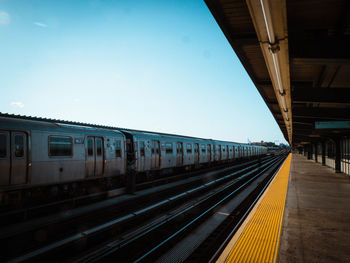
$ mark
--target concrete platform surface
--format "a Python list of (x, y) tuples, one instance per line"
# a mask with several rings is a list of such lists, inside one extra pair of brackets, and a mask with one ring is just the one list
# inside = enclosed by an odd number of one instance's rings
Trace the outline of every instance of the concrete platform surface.
[(278, 262), (282, 263), (291, 262), (305, 262), (309, 263), (314, 262), (350, 262), (350, 180), (349, 176), (342, 174), (337, 174), (331, 169), (297, 154), (293, 154), (292, 158), (290, 180), (289, 184), (282, 231), (279, 254), (278, 255)]

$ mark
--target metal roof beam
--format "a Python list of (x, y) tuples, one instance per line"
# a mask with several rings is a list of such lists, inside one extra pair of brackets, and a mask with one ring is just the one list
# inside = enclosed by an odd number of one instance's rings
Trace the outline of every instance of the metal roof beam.
[(319, 119), (323, 119), (327, 118), (328, 119), (341, 120), (345, 120), (349, 119), (350, 121), (350, 108), (331, 108), (311, 107), (294, 107), (293, 110), (293, 119), (296, 118), (296, 119), (301, 118)]
[(307, 102), (314, 103), (343, 103), (350, 104), (350, 89), (344, 88), (295, 88), (293, 91), (293, 103), (309, 103)]
[(340, 67), (340, 65), (324, 65), (322, 68), (321, 74), (314, 80), (313, 87), (319, 87), (326, 88), (330, 87), (333, 82), (336, 75)]
[(298, 35), (299, 36), (290, 37), (289, 44), (290, 42), (290, 55), (293, 64), (317, 64), (328, 65), (333, 64), (338, 65), (349, 64), (350, 60), (350, 37), (335, 37), (331, 38), (327, 37), (320, 37), (308, 38)]
[(349, 65), (350, 63), (350, 58), (324, 58), (318, 57), (320, 58), (304, 57), (295, 57), (293, 58), (292, 59), (292, 63), (296, 65), (298, 64), (301, 65), (309, 64), (310, 65)]

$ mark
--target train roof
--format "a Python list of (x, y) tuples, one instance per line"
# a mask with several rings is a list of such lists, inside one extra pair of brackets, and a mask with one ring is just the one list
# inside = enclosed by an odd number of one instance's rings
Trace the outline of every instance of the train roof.
[[(19, 115), (4, 113), (0, 113), (0, 120), (3, 119), (7, 120), (10, 119), (15, 119), (19, 121), (23, 126), (39, 125), (44, 128), (66, 128), (83, 130), (88, 131), (93, 131), (97, 129), (107, 132), (109, 131), (120, 132), (129, 132), (127, 133), (149, 136), (159, 136), (170, 137), (172, 138), (177, 137), (186, 138), (194, 140), (202, 140), (207, 141), (209, 140), (218, 143), (232, 143), (240, 145), (249, 145), (251, 144), (247, 144), (227, 141), (215, 140), (211, 139), (194, 137), (182, 135), (164, 133), (132, 129), (110, 126), (104, 125), (100, 125), (88, 123), (76, 122), (71, 121), (54, 119), (38, 117)], [(265, 147), (262, 146), (250, 145), (255, 147)]]
[[(0, 128), (5, 127), (10, 127), (18, 129), (24, 129), (45, 130), (60, 129), (63, 131), (83, 131), (93, 133), (97, 131), (109, 134), (119, 134), (124, 136), (120, 131), (102, 128), (92, 127), (81, 125), (67, 124), (53, 121), (46, 121), (45, 119), (39, 120), (41, 119), (35, 120), (30, 117), (15, 115), (13, 115), (17, 117), (8, 116), (4, 116), (4, 114), (0, 113)], [(18, 118), (23, 117), (25, 118)]]

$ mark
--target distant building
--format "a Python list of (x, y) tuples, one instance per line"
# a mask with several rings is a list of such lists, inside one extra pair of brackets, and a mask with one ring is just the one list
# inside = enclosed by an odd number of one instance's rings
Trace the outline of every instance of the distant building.
[(262, 141), (260, 142), (253, 142), (250, 144), (254, 145), (263, 146), (268, 146), (266, 142)]

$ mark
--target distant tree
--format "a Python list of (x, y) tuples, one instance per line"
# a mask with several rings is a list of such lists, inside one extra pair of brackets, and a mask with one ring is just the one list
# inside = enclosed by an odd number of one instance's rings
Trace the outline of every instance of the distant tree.
[(266, 142), (266, 145), (269, 147), (277, 147), (277, 145), (273, 142)]

